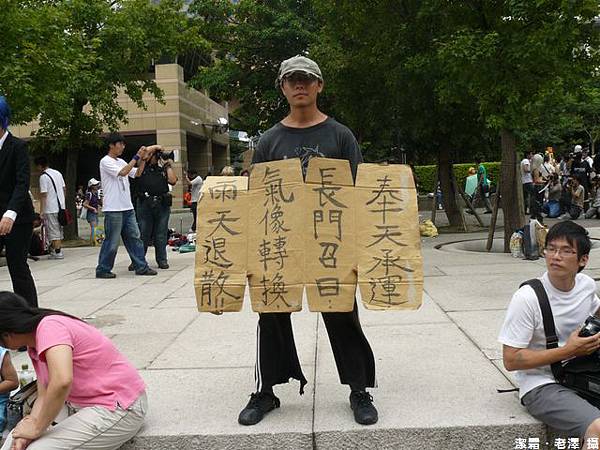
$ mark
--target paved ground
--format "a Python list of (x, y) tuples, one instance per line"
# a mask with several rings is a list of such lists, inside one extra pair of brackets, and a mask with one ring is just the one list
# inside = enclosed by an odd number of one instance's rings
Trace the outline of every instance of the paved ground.
[[(304, 396), (299, 396), (297, 383), (275, 388), (283, 406), (255, 427), (241, 427), (235, 420), (253, 387), (256, 316), (249, 310), (222, 316), (197, 313), (192, 283), (194, 255), (170, 253), (171, 268), (154, 277), (138, 277), (127, 271), (128, 259), (122, 247), (117, 258), (115, 281), (94, 279), (97, 248), (66, 249), (64, 261), (41, 260), (31, 264), (37, 282), (41, 306), (61, 309), (85, 318), (105, 332), (138, 368), (148, 385), (151, 410), (143, 432), (127, 448), (132, 449), (279, 448), (283, 449), (328, 448), (451, 449), (514, 449), (516, 438), (538, 437), (545, 443), (547, 431), (521, 408), (515, 393), (499, 394), (496, 389), (511, 388), (511, 375), (503, 370), (496, 338), (509, 298), (521, 281), (541, 274), (543, 261), (519, 261), (506, 254), (465, 252), (447, 247), (437, 250), (434, 245), (462, 239), (484, 238), (485, 233), (447, 235), (422, 240), (426, 280), (423, 308), (415, 312), (371, 312), (361, 309), (361, 319), (376, 356), (379, 388), (372, 391), (381, 416), (378, 424), (369, 428), (354, 424), (348, 402), (348, 389), (340, 385), (323, 323), (318, 314), (304, 312), (293, 315), (300, 358), (309, 382)], [(600, 250), (594, 249), (587, 272), (594, 277), (600, 276)], [(0, 289), (11, 289), (6, 267), (0, 268)], [(589, 228), (592, 236), (600, 238), (600, 228)], [(585, 225), (599, 225), (599, 221), (586, 221)], [(24, 355), (16, 357), (19, 365)]]

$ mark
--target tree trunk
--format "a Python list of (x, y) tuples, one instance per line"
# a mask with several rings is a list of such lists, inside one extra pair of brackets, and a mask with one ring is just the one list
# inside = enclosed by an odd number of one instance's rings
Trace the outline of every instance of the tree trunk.
[(71, 213), (74, 219), (72, 224), (68, 225), (64, 228), (65, 240), (75, 240), (79, 238), (78, 231), (78, 216), (76, 206), (76, 187), (79, 153), (82, 142), (82, 133), (81, 126), (82, 122), (83, 108), (87, 102), (87, 100), (75, 98), (74, 102), (69, 132), (67, 149), (65, 177), (66, 193), (66, 207)]
[[(448, 219), (450, 226), (458, 228), (462, 226), (462, 220), (460, 211), (456, 200), (457, 194), (451, 181), (451, 172), (453, 169), (452, 161), (451, 163), (449, 152), (441, 150), (438, 155), (438, 170), (443, 200), (444, 209)], [(436, 187), (434, 187), (434, 193), (435, 191)]]
[(501, 202), (504, 219), (504, 250), (506, 253), (510, 252), (510, 238), (513, 232), (524, 225), (525, 220), (522, 201), (518, 193), (518, 189), (521, 189), (521, 181), (517, 176), (517, 166), (516, 139), (514, 135), (510, 130), (502, 129), (500, 134), (501, 138), (502, 157), (501, 166), (501, 175), (502, 197)]

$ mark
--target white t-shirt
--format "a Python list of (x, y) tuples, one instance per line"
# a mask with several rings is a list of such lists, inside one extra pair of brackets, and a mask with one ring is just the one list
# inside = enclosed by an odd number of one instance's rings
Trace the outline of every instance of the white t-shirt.
[(593, 159), (592, 157), (588, 155), (585, 159), (588, 163), (591, 169), (593, 169)]
[(200, 193), (201, 188), (203, 184), (203, 180), (200, 176), (196, 176), (192, 181), (191, 179), (191, 201), (193, 202), (197, 202), (199, 201)]
[[(100, 160), (100, 172), (103, 194), (103, 212), (114, 212), (132, 210), (133, 206), (131, 199), (129, 181), (126, 176), (119, 176), (118, 174), (127, 163), (122, 158), (115, 158), (107, 155)], [(137, 169), (133, 168), (129, 173), (128, 176), (134, 179)]]
[[(564, 346), (571, 333), (578, 327), (582, 325), (587, 317), (594, 314), (600, 307), (600, 300), (596, 294), (596, 285), (593, 279), (582, 273), (576, 275), (574, 288), (568, 292), (562, 292), (553, 287), (546, 272), (541, 278), (542, 283), (547, 292), (559, 341), (559, 346)], [(500, 343), (517, 348), (527, 348), (533, 350), (546, 350), (546, 339), (541, 311), (537, 297), (533, 289), (529, 286), (522, 286), (513, 296), (507, 310), (506, 317), (498, 338)], [(521, 399), (527, 392), (541, 385), (556, 382), (552, 374), (550, 365), (546, 365), (538, 368), (525, 370), (516, 370), (515, 377), (519, 386)]]
[[(47, 175), (42, 173), (39, 180), (40, 190), (41, 193), (46, 193), (46, 199), (43, 213), (46, 214), (59, 213), (59, 201), (62, 209), (65, 209), (65, 197), (64, 192), (65, 184), (63, 176), (59, 171), (49, 168), (44, 171)], [(50, 177), (52, 177), (56, 190), (54, 188)]]
[(521, 161), (520, 165), (521, 171), (522, 184), (528, 183), (532, 183), (533, 181), (531, 171), (526, 172), (525, 169), (530, 169), (530, 163), (529, 159), (525, 158)]

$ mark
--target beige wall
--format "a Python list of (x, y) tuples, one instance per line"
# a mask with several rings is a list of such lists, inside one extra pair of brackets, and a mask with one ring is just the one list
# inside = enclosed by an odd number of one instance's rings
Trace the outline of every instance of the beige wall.
[[(162, 90), (164, 104), (159, 102), (150, 93), (143, 96), (146, 109), (139, 108), (124, 92), (118, 98), (119, 104), (128, 111), (128, 123), (121, 125), (120, 132), (124, 134), (156, 133), (158, 144), (178, 151), (178, 158), (175, 165), (179, 181), (173, 190), (174, 198), (174, 207), (181, 207), (183, 192), (187, 187), (185, 183), (185, 172), (188, 167), (196, 170), (204, 177), (209, 169), (214, 174), (220, 171), (222, 167), (230, 162), (228, 133), (219, 133), (209, 124), (216, 124), (219, 117), (228, 119), (228, 106), (219, 104), (197, 90), (188, 88), (184, 82), (183, 69), (177, 64), (156, 65), (155, 74), (155, 81)], [(29, 138), (39, 126), (39, 122), (33, 122), (23, 126), (12, 127), (11, 130), (17, 137)], [(188, 135), (193, 145), (188, 146)]]

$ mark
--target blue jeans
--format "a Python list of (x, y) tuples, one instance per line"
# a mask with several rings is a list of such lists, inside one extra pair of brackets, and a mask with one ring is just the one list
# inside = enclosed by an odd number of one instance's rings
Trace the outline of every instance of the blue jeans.
[(155, 250), (155, 256), (157, 264), (167, 263), (167, 251), (166, 251), (168, 232), (168, 223), (170, 215), (170, 207), (162, 204), (160, 200), (153, 200), (153, 198), (139, 198), (137, 204), (137, 211), (140, 227), (142, 240), (144, 244), (144, 252), (146, 252), (149, 245), (153, 243)]
[(136, 273), (144, 272), (148, 267), (144, 253), (144, 246), (140, 237), (140, 233), (136, 219), (134, 210), (114, 212), (105, 212), (104, 225), (105, 238), (103, 242), (100, 250), (98, 266), (96, 268), (96, 273), (103, 273), (110, 272), (113, 267), (119, 244), (119, 238), (122, 238), (123, 242), (135, 268)]

